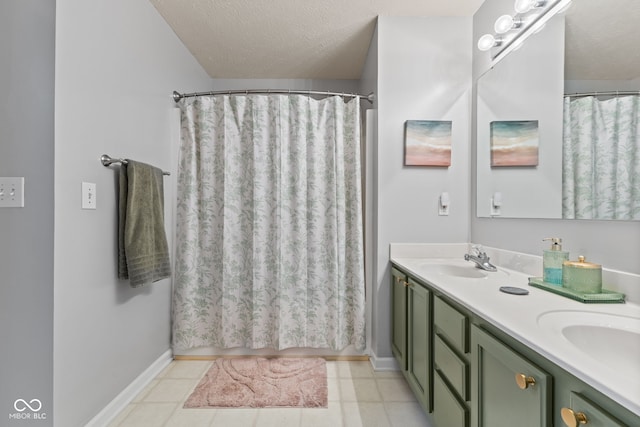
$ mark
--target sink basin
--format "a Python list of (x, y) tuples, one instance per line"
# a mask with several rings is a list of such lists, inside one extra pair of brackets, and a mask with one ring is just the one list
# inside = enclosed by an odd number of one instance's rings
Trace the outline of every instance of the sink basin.
[(457, 261), (451, 261), (439, 263), (425, 263), (420, 266), (425, 269), (426, 274), (436, 274), (443, 277), (462, 279), (482, 279), (486, 280), (495, 279), (503, 279), (510, 274), (500, 268), (499, 270), (494, 272), (486, 271), (476, 267), (474, 263), (462, 260)]
[(435, 265), (432, 267), (435, 272), (441, 275), (447, 276), (451, 276), (467, 278), (485, 278), (490, 273), (477, 268), (470, 264), (468, 265), (461, 265), (441, 264), (439, 265)]
[(544, 313), (537, 318), (539, 326), (551, 332), (558, 338), (574, 347), (583, 355), (618, 371), (623, 372), (631, 378), (640, 378), (640, 328), (640, 319), (632, 317), (604, 313), (583, 311), (553, 311)]

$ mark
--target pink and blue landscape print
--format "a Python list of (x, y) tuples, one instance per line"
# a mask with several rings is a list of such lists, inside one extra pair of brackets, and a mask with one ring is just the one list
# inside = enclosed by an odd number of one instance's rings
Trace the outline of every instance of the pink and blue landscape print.
[(405, 165), (410, 166), (451, 166), (452, 121), (407, 120), (405, 124)]
[(491, 167), (510, 166), (538, 166), (538, 151), (539, 141), (537, 120), (529, 121), (495, 121), (490, 123), (491, 141)]

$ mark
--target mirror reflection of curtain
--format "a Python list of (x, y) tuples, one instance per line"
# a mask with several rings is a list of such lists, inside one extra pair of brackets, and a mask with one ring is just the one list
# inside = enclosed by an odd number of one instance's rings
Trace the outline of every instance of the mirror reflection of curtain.
[(173, 305), (173, 346), (178, 349), (212, 346), (219, 348), (270, 348), (279, 350), (293, 347), (342, 349), (351, 344), (361, 351), (365, 346), (365, 301), (360, 158), (360, 118), (359, 97), (347, 102), (337, 96), (318, 100), (298, 95), (238, 95), (186, 99), (182, 105), (182, 137), (177, 191), (178, 195), (175, 275)]
[(576, 98), (565, 97), (564, 103), (563, 170), (563, 218), (580, 219), (599, 219), (640, 220), (640, 96), (632, 95), (601, 100), (594, 96), (588, 96)]

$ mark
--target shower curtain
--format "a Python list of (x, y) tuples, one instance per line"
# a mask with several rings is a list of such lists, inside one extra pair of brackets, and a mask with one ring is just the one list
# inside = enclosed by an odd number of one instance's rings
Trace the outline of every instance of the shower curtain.
[(233, 95), (190, 98), (182, 102), (181, 144), (178, 183), (176, 258), (173, 303), (173, 345), (177, 350), (203, 346), (283, 349), (292, 347), (342, 349), (350, 345), (361, 351), (365, 346), (364, 268), (360, 157), (360, 116), (359, 97), (346, 102), (338, 96), (317, 100), (301, 95)]
[(575, 98), (565, 97), (564, 105), (563, 180), (563, 218), (580, 219), (601, 219), (640, 220), (640, 95), (616, 97), (606, 100), (600, 100), (594, 96)]

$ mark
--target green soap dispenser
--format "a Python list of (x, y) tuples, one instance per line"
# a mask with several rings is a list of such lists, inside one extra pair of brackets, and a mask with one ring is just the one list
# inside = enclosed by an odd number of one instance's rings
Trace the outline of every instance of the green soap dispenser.
[(546, 238), (542, 241), (552, 240), (551, 249), (543, 251), (543, 281), (549, 283), (556, 285), (562, 286), (563, 282), (562, 271), (563, 273), (563, 262), (569, 259), (569, 253), (566, 251), (562, 251), (562, 239), (554, 237), (552, 238)]

